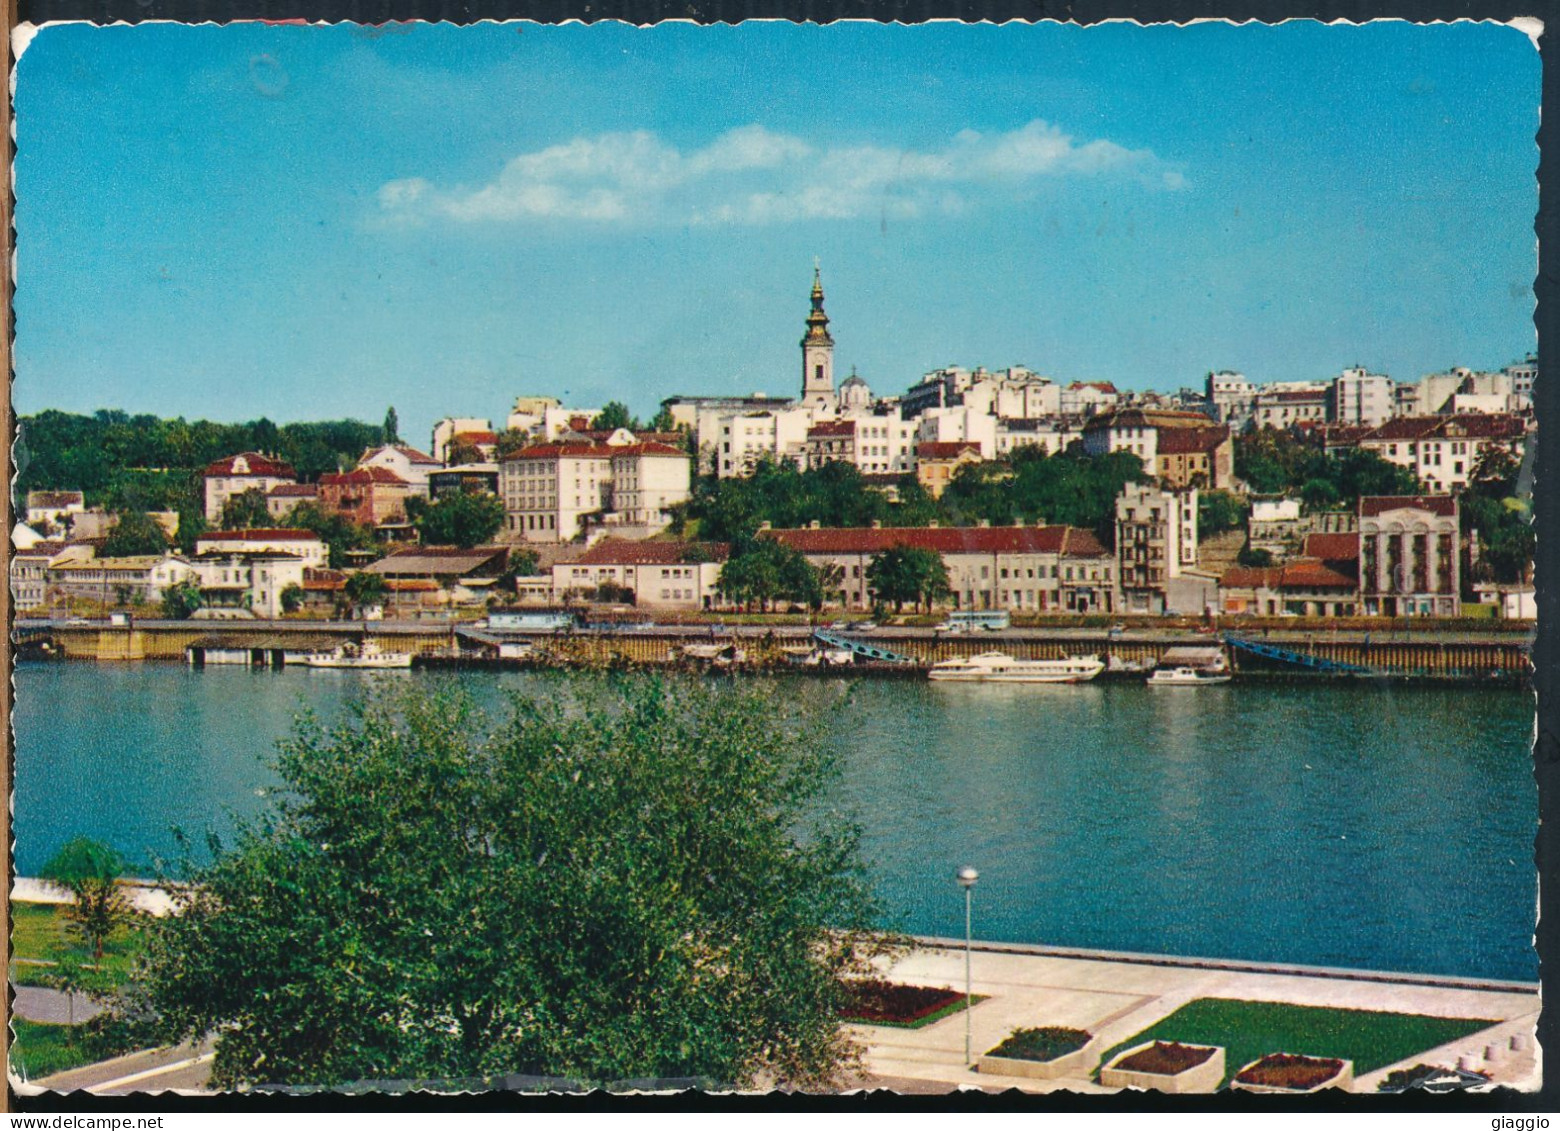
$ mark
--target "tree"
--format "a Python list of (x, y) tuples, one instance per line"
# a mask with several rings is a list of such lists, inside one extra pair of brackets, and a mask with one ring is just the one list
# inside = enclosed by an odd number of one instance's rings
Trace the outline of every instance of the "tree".
[(97, 959), (103, 956), (105, 943), (114, 930), (129, 918), (132, 909), (117, 883), (124, 866), (123, 858), (109, 846), (98, 841), (77, 837), (66, 843), (40, 870), (40, 877), (49, 884), (72, 895), (75, 901), (65, 908), (64, 914), (72, 930), (83, 938)]
[(837, 1080), (856, 1052), (838, 1020), (846, 978), (897, 943), (871, 931), (879, 910), (864, 883), (858, 829), (825, 800), (839, 778), (839, 756), (792, 703), (771, 691), (628, 679), (549, 686), (545, 694), (512, 699), (506, 719), (486, 719), (461, 687), (380, 693), (330, 728), (306, 719), (281, 751), (271, 809), (177, 887), (180, 910), (150, 927), (144, 987), (167, 1040), (214, 1035), (213, 1083), (224, 1088), (253, 1083), (332, 1084), (361, 1079), (489, 1077), (513, 1072), (597, 1081), (690, 1075), (740, 1087), (763, 1081), (818, 1087)]
[[(343, 569), (348, 561), (348, 551), (369, 550), (378, 551), (379, 547), (370, 529), (358, 526), (340, 515), (326, 511), (317, 504), (305, 502), (294, 507), (284, 520), (289, 527), (308, 530), (318, 535), (327, 545), (329, 552), (329, 566), (333, 569)], [(409, 506), (417, 501), (414, 495), (407, 500)]]
[(304, 600), (304, 589), (296, 583), (290, 583), (283, 588), (280, 594), (280, 601), (282, 609), (285, 613), (295, 613), (301, 608)]
[(257, 488), (251, 488), (228, 498), (224, 503), (219, 522), (222, 530), (235, 530), (270, 527), (274, 524), (265, 493)]
[(467, 548), (489, 542), (503, 526), (505, 515), (502, 500), (487, 491), (463, 491), (445, 496), (429, 504), (415, 520), (422, 541), (429, 545), (454, 545)]
[(766, 612), (776, 599), (807, 603), (811, 608), (821, 606), (824, 591), (817, 571), (800, 552), (772, 538), (747, 539), (737, 544), (721, 571), (716, 584), (718, 591), (728, 599), (751, 607), (756, 604)]
[(924, 602), (929, 609), (934, 601), (949, 591), (949, 580), (945, 562), (936, 551), (900, 544), (873, 556), (868, 565), (866, 573), (867, 580), (879, 600), (893, 602), (896, 614), (906, 602), (918, 605)]
[(345, 581), (344, 594), (354, 609), (361, 609), (382, 603), (387, 589), (386, 580), (382, 574), (358, 571), (348, 575)]
[(597, 430), (614, 430), (620, 428), (635, 430), (641, 428), (638, 420), (634, 418), (626, 405), (617, 401), (608, 401), (592, 421), (592, 427)]
[(507, 428), (498, 434), (497, 441), (497, 454), (501, 457), (521, 450), (538, 442), (531, 434), (521, 429)]
[(479, 463), (483, 461), (483, 454), (481, 450), (475, 443), (464, 440), (454, 440), (446, 448), (445, 458), (447, 466), (456, 466), (468, 464)]
[(1263, 548), (1253, 548), (1248, 545), (1240, 550), (1237, 560), (1239, 565), (1249, 568), (1268, 568), (1274, 566), (1274, 560), (1271, 552)]
[(660, 432), (669, 432), (677, 430), (677, 424), (669, 407), (663, 405), (650, 422), (648, 430)]
[(187, 619), (204, 605), (204, 596), (199, 584), (192, 580), (187, 580), (170, 586), (164, 589), (162, 597), (163, 615), (168, 619), (178, 620)]
[(119, 514), (102, 547), (101, 556), (107, 558), (165, 554), (170, 544), (162, 527), (151, 516), (139, 511), (131, 511)]
[(390, 406), (387, 410), (382, 429), (384, 444), (391, 445), (400, 443), (398, 417), (394, 407)]
[(1200, 491), (1198, 498), (1198, 539), (1203, 540), (1228, 531), (1239, 529), (1245, 525), (1248, 510), (1243, 501), (1226, 491)]

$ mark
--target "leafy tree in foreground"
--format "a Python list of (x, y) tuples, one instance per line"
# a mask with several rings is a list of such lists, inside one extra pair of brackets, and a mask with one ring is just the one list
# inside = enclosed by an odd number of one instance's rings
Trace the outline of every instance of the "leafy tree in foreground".
[(456, 684), (431, 692), (409, 688), (362, 702), (334, 729), (305, 718), (276, 761), (283, 787), (265, 818), (241, 828), (235, 843), (189, 874), (180, 912), (153, 925), (143, 986), (170, 1039), (215, 1033), (214, 1083), (329, 1083), (365, 1079), (543, 1074), (598, 1081), (691, 1075), (734, 1084), (827, 1084), (852, 1063), (855, 1050), (838, 1022), (843, 976), (865, 973), (867, 960), (895, 943), (867, 930), (877, 911), (863, 882), (856, 829), (829, 802), (838, 759), (789, 705), (766, 693), (644, 679), (549, 688), (544, 699), (516, 697), (496, 727)]
[(224, 503), (220, 518), (220, 527), (224, 530), (238, 530), (270, 527), (276, 525), (270, 512), (265, 493), (257, 488), (252, 488), (229, 497)]
[(354, 608), (360, 609), (382, 603), (387, 590), (386, 579), (382, 574), (358, 571), (348, 575), (345, 581), (344, 594)]
[(874, 555), (867, 566), (866, 577), (878, 600), (892, 602), (897, 613), (907, 601), (915, 606), (924, 603), (929, 609), (934, 601), (949, 592), (949, 578), (943, 558), (935, 551), (911, 546), (899, 545)]
[(110, 558), (163, 554), (168, 550), (169, 542), (164, 530), (153, 518), (143, 512), (133, 511), (120, 514), (114, 527), (109, 531), (101, 551), (101, 557)]
[(67, 843), (40, 870), (40, 877), (52, 886), (70, 892), (75, 899), (63, 912), (72, 929), (91, 947), (95, 958), (103, 957), (105, 943), (114, 929), (130, 917), (131, 909), (117, 882), (125, 864), (117, 852), (106, 844), (78, 836)]

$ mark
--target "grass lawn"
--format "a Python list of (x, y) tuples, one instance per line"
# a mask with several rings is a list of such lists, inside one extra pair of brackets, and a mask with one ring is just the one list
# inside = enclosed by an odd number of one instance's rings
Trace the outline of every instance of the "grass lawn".
[(1352, 1060), (1356, 1077), (1461, 1038), (1495, 1024), (1492, 1020), (1450, 1018), (1215, 998), (1195, 999), (1160, 1021), (1104, 1053), (1102, 1065), (1127, 1048), (1153, 1039), (1225, 1047), (1227, 1079), (1253, 1060), (1269, 1053), (1283, 1052)]
[(9, 1053), (13, 1070), (29, 1079), (34, 1079), (104, 1059), (85, 1050), (84, 1026), (40, 1023), (13, 1017), (12, 1023), (15, 1037)]
[[(40, 985), (49, 968), (13, 960), (52, 961), (60, 952), (84, 947), (79, 938), (69, 930), (61, 905), (17, 902), (11, 905), (13, 958), (10, 968), (11, 981), (19, 985)], [(118, 928), (107, 942), (102, 963), (115, 982), (122, 982), (144, 944), (140, 929), (131, 925)]]

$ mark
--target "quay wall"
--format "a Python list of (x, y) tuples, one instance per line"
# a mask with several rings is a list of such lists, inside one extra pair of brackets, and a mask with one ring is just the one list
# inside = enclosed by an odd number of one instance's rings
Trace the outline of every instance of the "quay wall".
[[(1391, 639), (1372, 641), (1322, 638), (1290, 640), (1281, 646), (1316, 658), (1402, 677), (1465, 679), (1525, 675), (1530, 669), (1526, 639), (1506, 633), (1450, 640), (1414, 639), (1410, 633), (1395, 633)], [(115, 627), (54, 626), (47, 630), (48, 641), (66, 658), (111, 661), (184, 661), (187, 647), (217, 638), (252, 641), (255, 649), (289, 648), (288, 639), (357, 638), (365, 632), (364, 624), (345, 622), (297, 622), (248, 627), (224, 623)], [(1156, 663), (1170, 647), (1215, 644), (1217, 638), (1194, 634), (1169, 634), (1157, 639), (1110, 639), (1101, 631), (1059, 630), (953, 636), (924, 633), (871, 636), (871, 642), (913, 658), (918, 667), (994, 649), (1025, 659), (1047, 659), (1076, 654), (1109, 654), (1129, 663)], [(647, 633), (516, 634), (534, 642), (541, 662), (586, 666), (658, 665), (672, 662), (680, 645), (712, 640), (706, 625)], [(390, 648), (429, 658), (453, 658), (456, 639), (449, 626), (403, 625), (385, 629), (367, 627), (368, 634)], [(784, 648), (805, 644), (806, 629), (788, 628), (775, 631), (749, 627), (741, 630), (741, 644), (753, 665), (785, 662)], [(1312, 671), (1228, 648), (1234, 669), (1242, 675), (1314, 675)]]

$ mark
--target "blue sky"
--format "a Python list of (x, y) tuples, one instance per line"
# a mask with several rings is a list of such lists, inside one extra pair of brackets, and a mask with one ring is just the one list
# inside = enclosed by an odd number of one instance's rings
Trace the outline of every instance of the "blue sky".
[(1358, 362), (1405, 380), (1454, 364), (1501, 366), (1532, 348), (1539, 55), (1521, 32), (1492, 25), (1327, 27), (1296, 22), (1275, 27), (743, 26), (207, 27), (44, 28), (17, 71), (17, 410), (110, 408), (225, 420), (379, 419), (392, 403), (415, 440), (441, 415), (503, 417), (516, 394), (552, 393), (581, 406), (620, 398), (645, 415), (670, 393), (794, 392), (814, 256), (822, 262), (840, 377), (856, 366), (877, 392), (899, 391), (938, 365), (1026, 365), (1054, 377), (1173, 389), (1226, 366), (1261, 381), (1323, 377)]

